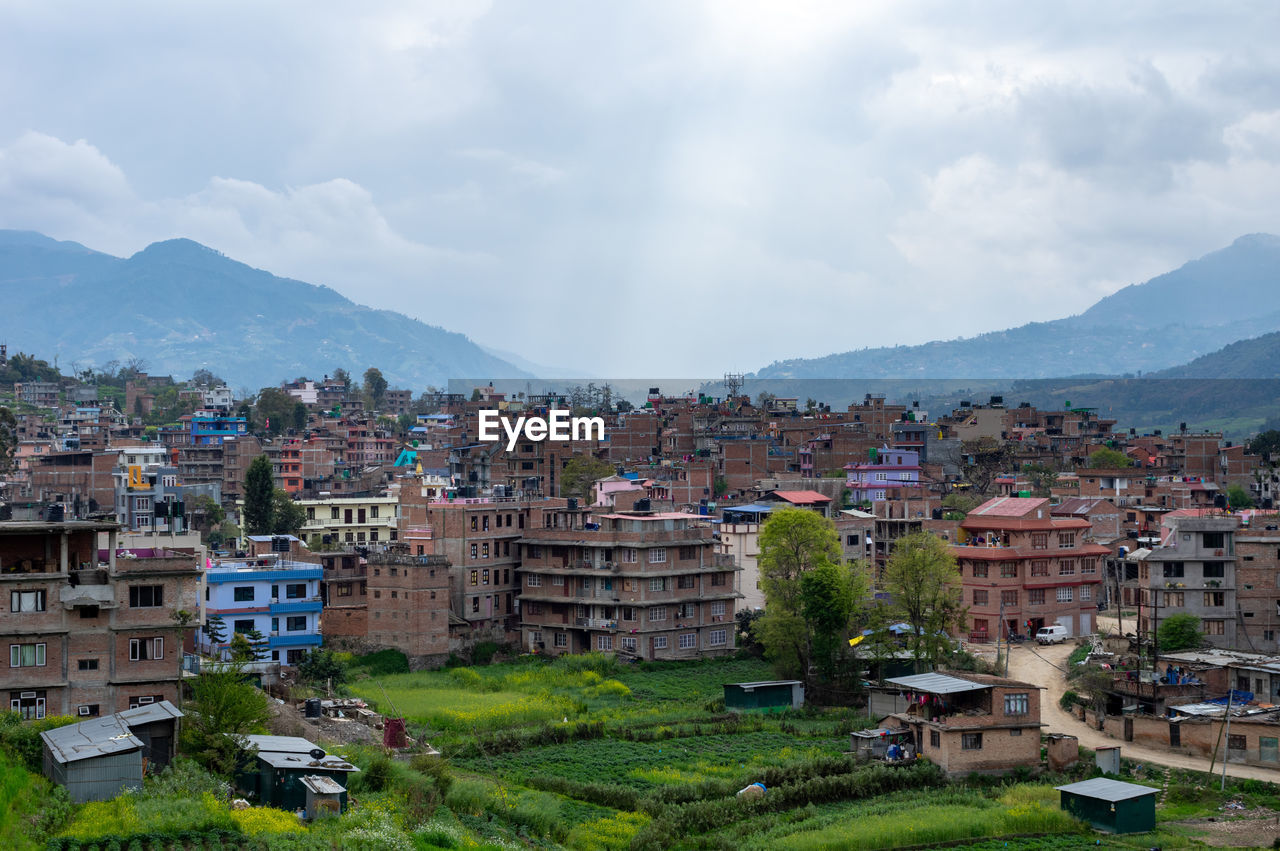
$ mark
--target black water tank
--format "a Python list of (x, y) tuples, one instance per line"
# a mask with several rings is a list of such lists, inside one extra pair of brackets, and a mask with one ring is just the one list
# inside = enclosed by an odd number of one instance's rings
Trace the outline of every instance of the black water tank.
[(305, 701), (305, 708), (304, 713), (306, 718), (320, 718), (322, 715), (322, 707), (320, 698), (310, 698)]

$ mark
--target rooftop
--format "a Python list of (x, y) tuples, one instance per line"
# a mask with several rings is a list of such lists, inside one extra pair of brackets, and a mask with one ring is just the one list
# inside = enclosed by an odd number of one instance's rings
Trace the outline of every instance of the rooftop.
[(1104, 778), (1094, 778), (1054, 788), (1060, 791), (1110, 802), (1116, 802), (1158, 793), (1160, 789)]

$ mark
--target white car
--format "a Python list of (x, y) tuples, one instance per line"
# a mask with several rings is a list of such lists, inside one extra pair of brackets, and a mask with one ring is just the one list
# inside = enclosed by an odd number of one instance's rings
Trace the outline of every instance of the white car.
[(1063, 642), (1070, 637), (1069, 633), (1066, 627), (1059, 624), (1043, 627), (1037, 631), (1035, 638), (1038, 643), (1042, 644), (1054, 644)]

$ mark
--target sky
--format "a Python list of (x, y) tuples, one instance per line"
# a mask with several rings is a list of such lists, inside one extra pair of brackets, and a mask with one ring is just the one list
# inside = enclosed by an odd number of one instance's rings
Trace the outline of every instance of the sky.
[(1244, 233), (1280, 231), (1280, 5), (1270, 2), (757, 2), (753, 0), (617, 2), (64, 2), (0, 0), (0, 227), (33, 230), (125, 257), (158, 240), (185, 236), (275, 274), (327, 285), (360, 303), (397, 310), (531, 360), (600, 376), (707, 375), (757, 369), (775, 360), (962, 336), (1079, 313), (1099, 298), (1226, 245)]

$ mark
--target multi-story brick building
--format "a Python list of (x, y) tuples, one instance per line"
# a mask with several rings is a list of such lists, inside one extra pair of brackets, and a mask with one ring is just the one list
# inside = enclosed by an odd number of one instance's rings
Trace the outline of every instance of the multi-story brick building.
[[(0, 522), (0, 643), (8, 647), (9, 665), (0, 668), (0, 689), (11, 709), (33, 719), (49, 714), (96, 716), (164, 700), (177, 701), (184, 633), (176, 612), (198, 612), (199, 568), (195, 556), (163, 550), (131, 550), (127, 558), (117, 553), (117, 528), (114, 523), (70, 521), (61, 523)], [(99, 533), (107, 535), (107, 550), (98, 550)]]
[(414, 556), (396, 553), (379, 553), (370, 557), (367, 567), (368, 597), (368, 641), (374, 645), (398, 649), (405, 653), (414, 669), (444, 663), (450, 651), (450, 608), (449, 593), (450, 573), (448, 560), (437, 555)]
[(972, 640), (994, 640), (1010, 633), (1033, 633), (1044, 625), (1063, 624), (1073, 636), (1091, 633), (1104, 574), (1103, 561), (1110, 553), (1109, 548), (1092, 542), (1090, 522), (1082, 517), (1053, 517), (1048, 499), (1007, 497), (991, 499), (968, 514), (958, 528), (958, 542), (951, 547), (963, 579), (964, 601), (969, 610), (969, 629)]
[(322, 604), (321, 629), (327, 643), (346, 639), (363, 640), (368, 636), (367, 577), (367, 565), (358, 553), (350, 551), (320, 553), (319, 557), (323, 568), (323, 578), (320, 591)]
[(1280, 518), (1254, 516), (1249, 527), (1240, 529), (1235, 536), (1235, 575), (1237, 604), (1240, 611), (1239, 627), (1244, 633), (1238, 637), (1237, 644), (1266, 654), (1280, 652), (1280, 532)]
[(519, 543), (522, 551), (521, 624), (523, 646), (556, 655), (594, 650), (616, 652), (643, 659), (689, 658), (730, 653), (734, 648), (734, 615), (739, 596), (738, 569), (731, 558), (715, 553), (713, 531), (694, 514), (635, 512), (595, 515), (569, 508), (544, 511), (542, 526), (528, 528)]

